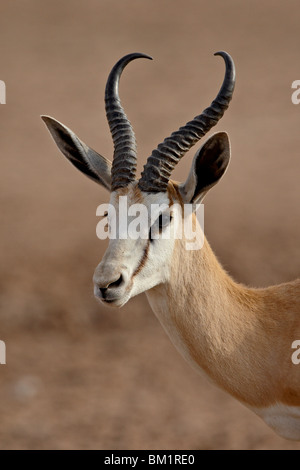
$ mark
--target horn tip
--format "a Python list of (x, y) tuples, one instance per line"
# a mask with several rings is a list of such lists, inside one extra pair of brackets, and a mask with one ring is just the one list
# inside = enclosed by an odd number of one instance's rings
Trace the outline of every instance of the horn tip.
[(225, 51), (218, 51), (214, 53), (214, 56), (220, 56), (224, 58), (222, 59), (231, 58), (231, 56)]
[(214, 53), (214, 56), (221, 56), (225, 54), (228, 54), (224, 51), (218, 51)]
[(137, 53), (138, 57), (143, 58), (150, 59), (148, 60), (153, 60), (153, 57), (147, 54), (141, 53)]

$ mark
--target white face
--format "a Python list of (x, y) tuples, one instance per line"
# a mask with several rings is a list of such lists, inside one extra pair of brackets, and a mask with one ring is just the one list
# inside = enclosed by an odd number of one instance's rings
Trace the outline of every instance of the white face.
[[(132, 183), (123, 194), (127, 196), (127, 218), (126, 233), (131, 233), (133, 219), (138, 219), (132, 215), (133, 204), (143, 204), (149, 215), (148, 224), (140, 232), (140, 236), (136, 239), (130, 236), (121, 240), (122, 232), (119, 226), (120, 204), (120, 194), (114, 191), (111, 195), (110, 204), (115, 208), (117, 224), (117, 235), (116, 239), (110, 239), (108, 248), (102, 260), (95, 270), (94, 279), (94, 293), (97, 299), (113, 306), (121, 307), (132, 297), (168, 280), (175, 239), (180, 213), (176, 204), (170, 207), (170, 201), (167, 193), (159, 193), (149, 194), (137, 191), (136, 183)], [(161, 215), (154, 209), (159, 205), (165, 205)], [(111, 217), (112, 212), (108, 211), (107, 221), (109, 225), (114, 223)], [(150, 220), (151, 210), (152, 214), (152, 225)]]

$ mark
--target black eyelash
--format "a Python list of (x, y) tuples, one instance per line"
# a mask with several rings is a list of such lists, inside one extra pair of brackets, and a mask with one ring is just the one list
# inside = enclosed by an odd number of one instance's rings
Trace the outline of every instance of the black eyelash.
[(150, 241), (150, 243), (154, 243), (152, 242), (154, 241), (151, 236), (151, 231), (152, 227), (150, 227), (149, 232), (149, 236), (148, 237)]

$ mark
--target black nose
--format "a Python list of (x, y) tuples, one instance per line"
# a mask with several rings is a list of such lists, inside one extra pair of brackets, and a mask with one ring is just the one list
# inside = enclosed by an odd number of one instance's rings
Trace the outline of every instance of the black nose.
[(103, 288), (99, 288), (101, 292), (103, 298), (105, 298), (107, 289), (107, 287), (101, 287)]
[(105, 287), (99, 287), (100, 290), (103, 297), (104, 299), (107, 293), (107, 290), (113, 288), (120, 286), (123, 281), (123, 278), (122, 273), (119, 278), (117, 280), (112, 282)]
[(117, 287), (123, 282), (123, 278), (122, 273), (119, 278), (115, 281), (114, 281), (107, 285), (105, 289), (113, 288)]

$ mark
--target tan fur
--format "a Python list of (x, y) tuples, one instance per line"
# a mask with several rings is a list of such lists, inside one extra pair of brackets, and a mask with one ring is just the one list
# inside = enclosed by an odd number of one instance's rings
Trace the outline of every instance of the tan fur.
[[(294, 365), (291, 360), (293, 340), (300, 339), (300, 280), (262, 289), (253, 289), (234, 282), (222, 268), (206, 240), (201, 250), (187, 251), (183, 240), (176, 240), (169, 281), (149, 291), (148, 296), (151, 305), (155, 305), (156, 313), (169, 334), (185, 345), (186, 353), (190, 360), (199, 366), (217, 384), (246, 405), (258, 408), (262, 408), (278, 403), (294, 406), (300, 406), (300, 366)], [(170, 200), (183, 204), (177, 187), (170, 182), (168, 190)], [(162, 302), (162, 298), (167, 298), (166, 303)]]
[(119, 188), (116, 192), (118, 197), (123, 196), (128, 196), (130, 192), (131, 203), (134, 204), (143, 203), (144, 199), (140, 189), (139, 188), (137, 184), (131, 184), (131, 185), (121, 188)]

